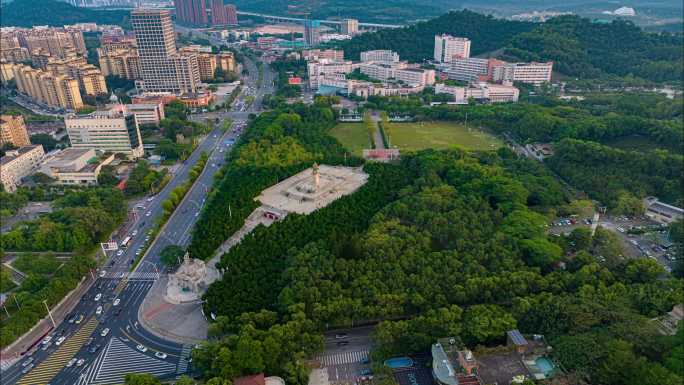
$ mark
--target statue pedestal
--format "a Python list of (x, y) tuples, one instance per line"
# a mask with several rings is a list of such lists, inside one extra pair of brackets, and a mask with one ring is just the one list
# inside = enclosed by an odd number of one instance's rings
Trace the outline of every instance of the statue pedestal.
[(207, 265), (204, 261), (190, 258), (186, 252), (184, 261), (175, 273), (170, 275), (164, 297), (167, 302), (177, 304), (199, 301), (211, 283), (220, 278), (220, 274), (213, 266)]

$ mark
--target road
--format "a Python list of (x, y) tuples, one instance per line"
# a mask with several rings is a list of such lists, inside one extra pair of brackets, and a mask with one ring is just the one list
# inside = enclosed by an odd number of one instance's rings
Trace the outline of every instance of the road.
[[(224, 163), (226, 154), (246, 123), (247, 115), (261, 111), (261, 102), (264, 94), (272, 92), (273, 73), (265, 69), (263, 87), (256, 89), (257, 72), (254, 63), (246, 63), (251, 75), (244, 80), (245, 88), (234, 104), (233, 110), (193, 116), (194, 120), (219, 119), (218, 123), (191, 155), (174, 173), (172, 179), (158, 195), (141, 201), (142, 208), (138, 208), (128, 235), (133, 236), (130, 245), (119, 255), (113, 254), (93, 286), (81, 299), (71, 314), (51, 332), (51, 341), (45, 344), (40, 343), (19, 361), (2, 373), (2, 384), (64, 384), (121, 384), (126, 373), (150, 373), (162, 379), (174, 378), (187, 371), (191, 347), (162, 339), (145, 330), (138, 322), (138, 309), (161, 271), (159, 258), (161, 250), (171, 244), (186, 246), (190, 243), (192, 229), (198, 218), (212, 184), (214, 175)], [(146, 236), (163, 214), (162, 203), (173, 189), (187, 180), (191, 169), (198, 161), (202, 152), (211, 154), (205, 168), (154, 241)], [(137, 251), (152, 242), (133, 272), (129, 273)], [(221, 133), (222, 119), (232, 119), (232, 127)], [(255, 99), (249, 108), (245, 104), (246, 95), (253, 95)], [(57, 346), (60, 337), (66, 338)], [(67, 367), (74, 357), (76, 362)]]

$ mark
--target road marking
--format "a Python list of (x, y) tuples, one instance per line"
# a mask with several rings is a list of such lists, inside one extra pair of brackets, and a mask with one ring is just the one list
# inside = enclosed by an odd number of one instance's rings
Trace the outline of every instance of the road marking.
[[(137, 344), (146, 346), (150, 350), (156, 352), (158, 351), (166, 354), (171, 357), (180, 357), (179, 355), (170, 353), (152, 348), (147, 345), (146, 344), (139, 341), (138, 339), (134, 338), (128, 333), (123, 329), (119, 330), (129, 339)], [(152, 342), (157, 344), (158, 345), (163, 346), (169, 348), (173, 348), (170, 346), (159, 343), (149, 340)], [(141, 335), (140, 336), (146, 339), (148, 339)]]
[(63, 369), (66, 363), (75, 356), (77, 352), (81, 349), (83, 345), (97, 327), (98, 323), (95, 317), (91, 317), (75, 334), (65, 340), (63, 344), (45, 360), (33, 369), (16, 384), (21, 385), (41, 385), (46, 384)]
[(368, 357), (369, 350), (365, 350), (354, 351), (348, 352), (343, 352), (331, 354), (317, 356), (315, 359), (319, 361), (324, 367), (353, 363), (357, 362), (361, 362)]

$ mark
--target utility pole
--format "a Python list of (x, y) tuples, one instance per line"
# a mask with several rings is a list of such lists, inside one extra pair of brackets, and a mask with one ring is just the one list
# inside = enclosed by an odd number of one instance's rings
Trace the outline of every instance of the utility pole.
[(43, 302), (48, 312), (48, 314), (50, 318), (54, 328), (55, 326), (56, 328), (56, 324), (49, 308), (45, 299)]

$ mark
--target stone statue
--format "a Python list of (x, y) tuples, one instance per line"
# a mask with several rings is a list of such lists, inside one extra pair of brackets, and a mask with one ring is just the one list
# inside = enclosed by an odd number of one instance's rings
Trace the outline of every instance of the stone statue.
[(320, 178), (319, 165), (315, 162), (313, 165), (312, 170), (312, 174), (314, 178), (314, 192), (319, 190), (320, 184)]

